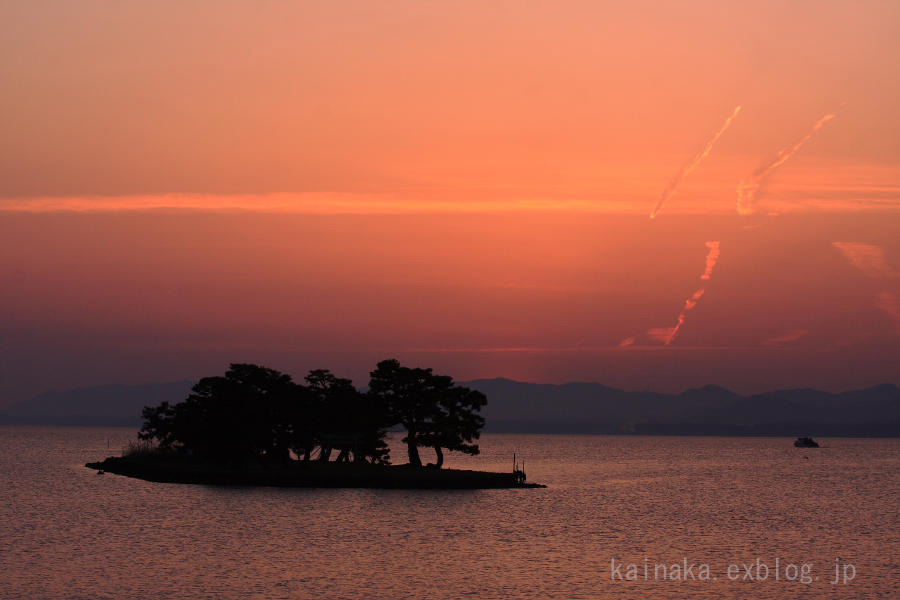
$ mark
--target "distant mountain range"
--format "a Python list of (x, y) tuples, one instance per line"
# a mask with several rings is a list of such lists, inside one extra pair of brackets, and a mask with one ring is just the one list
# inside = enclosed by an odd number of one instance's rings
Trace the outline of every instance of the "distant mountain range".
[(18, 403), (0, 413), (0, 424), (67, 425), (140, 426), (142, 407), (149, 405), (159, 405), (162, 401), (178, 402), (186, 398), (194, 382), (183, 381), (140, 385), (106, 385), (43, 393), (29, 400)]
[(471, 381), (465, 384), (486, 394), (489, 400), (483, 412), (487, 423), (486, 430), (498, 432), (621, 433), (699, 435), (823, 435), (900, 436), (900, 388), (892, 384), (885, 384), (866, 389), (835, 394), (811, 389), (781, 390), (746, 397), (713, 385), (688, 390), (680, 394), (623, 391), (594, 383), (571, 383), (560, 385), (523, 383), (501, 378)]
[[(487, 432), (568, 433), (618, 433), (692, 435), (741, 435), (900, 436), (900, 388), (891, 384), (834, 394), (811, 389), (783, 390), (748, 396), (742, 396), (717, 386), (708, 386), (674, 394), (623, 391), (594, 383), (571, 383), (559, 385), (526, 383), (497, 377), (460, 383), (486, 393), (489, 401), (483, 411)], [(139, 426), (141, 410), (145, 405), (157, 405), (163, 401), (178, 402), (188, 395), (192, 382), (182, 381), (137, 386), (111, 385), (45, 393), (11, 407), (0, 415), (0, 423), (19, 424)]]

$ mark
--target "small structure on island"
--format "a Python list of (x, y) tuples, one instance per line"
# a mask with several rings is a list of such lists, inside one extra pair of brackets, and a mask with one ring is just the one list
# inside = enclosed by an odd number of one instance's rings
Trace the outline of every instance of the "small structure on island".
[(524, 469), (525, 463), (524, 459), (520, 466), (517, 461), (516, 453), (514, 453), (513, 459), (513, 480), (516, 485), (521, 485), (525, 484), (527, 477)]

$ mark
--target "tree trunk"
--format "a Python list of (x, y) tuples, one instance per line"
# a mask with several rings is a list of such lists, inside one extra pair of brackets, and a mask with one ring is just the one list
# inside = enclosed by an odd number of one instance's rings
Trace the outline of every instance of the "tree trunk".
[(310, 460), (311, 456), (312, 448), (308, 446), (305, 449), (303, 461), (308, 463)]
[(349, 449), (343, 448), (340, 452), (336, 460), (337, 463), (349, 462)]
[(322, 445), (319, 460), (321, 462), (328, 462), (330, 458), (332, 447), (326, 444)]
[(422, 463), (418, 451), (416, 440), (416, 431), (409, 431), (407, 438), (409, 464), (414, 467), (421, 467)]
[(444, 457), (441, 446), (433, 446), (436, 454), (436, 462), (434, 466), (439, 469), (442, 467), (444, 461)]

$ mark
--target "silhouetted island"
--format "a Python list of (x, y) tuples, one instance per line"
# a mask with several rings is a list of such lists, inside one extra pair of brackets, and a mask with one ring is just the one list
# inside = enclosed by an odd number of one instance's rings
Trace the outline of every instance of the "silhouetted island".
[[(224, 376), (202, 378), (183, 402), (144, 407), (139, 440), (119, 456), (85, 465), (89, 468), (158, 482), (299, 487), (345, 487), (459, 489), (543, 487), (525, 482), (525, 473), (517, 469), (507, 473), (443, 469), (444, 450), (475, 455), (480, 451), (476, 442), (485, 423), (479, 411), (488, 401), (483, 393), (455, 384), (450, 376), (436, 375), (429, 369), (403, 367), (394, 359), (381, 361), (371, 374), (368, 392), (359, 392), (348, 379), (337, 378), (328, 370), (312, 370), (305, 378), (305, 385), (294, 382), (289, 375), (253, 364), (232, 364)], [(385, 437), (388, 430), (398, 426), (403, 427), (409, 464), (392, 466)], [(432, 448), (436, 461), (423, 467), (419, 447)]]

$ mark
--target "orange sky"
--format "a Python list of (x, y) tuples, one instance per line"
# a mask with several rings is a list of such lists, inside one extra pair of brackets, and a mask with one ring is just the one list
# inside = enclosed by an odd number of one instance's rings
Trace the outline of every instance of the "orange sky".
[[(800, 384), (836, 389), (898, 380), (897, 366), (886, 358), (900, 348), (900, 5), (888, 2), (502, 2), (108, 3), (17, 2), (0, 5), (0, 278), (0, 405), (41, 390), (85, 384), (194, 378), (222, 370), (229, 360), (261, 361), (297, 374), (325, 365), (362, 382), (375, 361), (388, 356), (441, 369), (461, 379), (502, 375), (534, 381), (593, 380), (624, 387), (674, 390), (714, 382), (746, 392)], [(737, 215), (737, 188), (802, 140), (794, 155), (760, 178), (752, 216)], [(648, 331), (674, 327), (687, 301), (703, 288), (674, 340), (665, 346)], [(710, 241), (720, 241), (720, 257), (708, 280), (700, 280)], [(691, 164), (738, 104), (740, 112), (697, 164)], [(684, 175), (656, 219), (647, 217), (681, 169)], [(807, 139), (819, 118), (835, 114)], [(868, 270), (874, 253), (885, 267)]]

